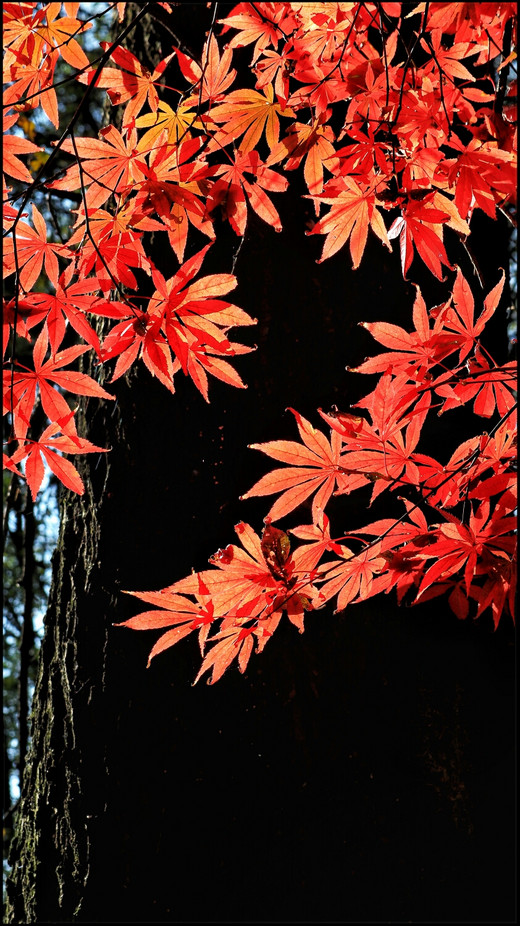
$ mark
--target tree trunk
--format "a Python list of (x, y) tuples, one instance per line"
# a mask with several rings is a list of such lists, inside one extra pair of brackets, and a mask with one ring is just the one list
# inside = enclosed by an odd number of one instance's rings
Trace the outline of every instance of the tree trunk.
[[(289, 405), (318, 424), (315, 408), (346, 407), (369, 389), (344, 371), (372, 351), (367, 335), (356, 323), (386, 318), (408, 326), (415, 288), (402, 280), (397, 254), (387, 255), (374, 239), (355, 273), (343, 252), (317, 268), (318, 244), (304, 235), (307, 201), (293, 182), (294, 191), (279, 199), (284, 231), (278, 236), (252, 214), (235, 269), (239, 282), (235, 302), (259, 319), (257, 352), (242, 359), (238, 368), (250, 388), (241, 392), (214, 381), (208, 407), (190, 382), (181, 379), (173, 397), (144, 370), (108, 387), (118, 402), (84, 402), (84, 434), (111, 452), (83, 462), (84, 497), (63, 493), (61, 527), (33, 710), (32, 745), (25, 770), (8, 891), (8, 922), (439, 921), (509, 920), (514, 914), (513, 652), (509, 626), (492, 633), (489, 620), (459, 623), (441, 599), (415, 610), (399, 609), (390, 598), (374, 599), (334, 616), (329, 610), (308, 615), (303, 638), (291, 626), (281, 627), (263, 655), (253, 658), (244, 678), (233, 669), (214, 687), (190, 686), (201, 660), (195, 642), (183, 642), (144, 669), (154, 637), (111, 627), (136, 613), (135, 602), (121, 591), (161, 588), (205, 564), (210, 553), (234, 540), (233, 525), (243, 518), (259, 530), (267, 508), (262, 501), (237, 501), (266, 469), (265, 460), (247, 450), (248, 443), (295, 436)], [(506, 258), (506, 231), (489, 223), (475, 243), (488, 292)], [(206, 260), (205, 272), (230, 272), (239, 240), (224, 226)], [(366, 497), (338, 499), (338, 522), (361, 522)], [(429, 279), (423, 288), (429, 306), (446, 297), (445, 286)], [(175, 9), (179, 33), (193, 25), (193, 10)], [(145, 25), (132, 51), (158, 45)], [(202, 9), (196, 6), (199, 49), (203, 40)], [(471, 272), (463, 249), (452, 259)]]

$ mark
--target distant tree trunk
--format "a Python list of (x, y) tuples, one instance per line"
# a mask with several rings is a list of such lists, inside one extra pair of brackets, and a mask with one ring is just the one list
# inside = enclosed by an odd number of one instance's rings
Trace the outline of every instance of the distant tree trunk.
[[(371, 351), (359, 321), (387, 318), (408, 325), (415, 288), (402, 280), (397, 254), (387, 255), (374, 239), (356, 272), (344, 252), (317, 268), (317, 242), (304, 237), (306, 202), (298, 189), (278, 201), (285, 231), (278, 236), (253, 215), (235, 268), (239, 281), (235, 301), (260, 320), (254, 337), (260, 348), (240, 363), (247, 391), (212, 382), (209, 406), (182, 377), (173, 397), (144, 370), (109, 387), (118, 402), (84, 402), (82, 433), (111, 452), (83, 463), (84, 497), (63, 493), (61, 527), (33, 710), (32, 745), (25, 770), (8, 891), (8, 922), (347, 921), (498, 921), (512, 918), (514, 898), (513, 652), (507, 625), (493, 635), (488, 621), (458, 623), (441, 599), (415, 610), (398, 609), (391, 598), (374, 599), (334, 616), (329, 610), (308, 615), (304, 637), (282, 626), (262, 656), (253, 658), (244, 678), (233, 669), (215, 687), (190, 687), (200, 661), (195, 641), (182, 643), (144, 668), (154, 636), (111, 628), (135, 612), (135, 602), (121, 590), (159, 589), (205, 564), (210, 553), (234, 540), (233, 524), (243, 518), (260, 530), (266, 509), (262, 502), (236, 500), (266, 469), (246, 444), (295, 435), (285, 407), (294, 406), (317, 424), (315, 408), (346, 407), (368, 389), (344, 372)], [(490, 224), (476, 242), (487, 289), (496, 283), (496, 268), (506, 261), (506, 231)], [(224, 227), (207, 258), (207, 272), (230, 271), (239, 240)], [(202, 46), (206, 7), (175, 6), (179, 35), (197, 26)], [(338, 520), (348, 529), (368, 500), (339, 499)], [(140, 55), (159, 44), (148, 23), (128, 47)], [(423, 287), (430, 306), (446, 294), (435, 280)], [(471, 273), (462, 248), (457, 261)]]

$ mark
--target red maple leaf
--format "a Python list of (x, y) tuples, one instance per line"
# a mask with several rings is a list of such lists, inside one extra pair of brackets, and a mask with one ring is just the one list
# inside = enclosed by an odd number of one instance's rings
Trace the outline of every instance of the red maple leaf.
[(103, 205), (111, 195), (119, 193), (123, 194), (133, 189), (134, 185), (145, 178), (146, 165), (143, 156), (136, 148), (136, 132), (131, 130), (126, 139), (112, 124), (100, 130), (101, 139), (87, 138), (65, 139), (61, 144), (61, 149), (73, 155), (77, 154), (80, 161), (68, 169), (63, 178), (51, 181), (47, 185), (52, 189), (76, 191), (81, 189), (82, 185), (86, 188), (86, 200), (87, 208), (95, 208)]
[(178, 62), (183, 75), (192, 84), (194, 92), (188, 100), (188, 104), (209, 102), (213, 103), (225, 97), (225, 93), (235, 80), (236, 70), (230, 68), (232, 57), (232, 49), (228, 46), (220, 57), (216, 36), (211, 35), (204, 45), (201, 62), (202, 67), (191, 57), (182, 53), (179, 48), (176, 53)]
[(285, 178), (262, 163), (255, 149), (246, 154), (235, 152), (235, 158), (233, 163), (219, 167), (216, 173), (220, 178), (213, 186), (207, 200), (207, 211), (211, 212), (220, 206), (224, 215), (238, 235), (244, 236), (247, 220), (247, 200), (258, 215), (278, 232), (282, 230), (281, 222), (278, 213), (265, 191), (282, 192), (286, 190), (288, 184)]
[[(437, 470), (436, 461), (430, 457), (414, 453), (431, 401), (430, 393), (425, 393), (416, 404), (413, 416), (398, 420), (392, 414), (389, 418), (385, 416), (376, 426), (370, 449), (365, 448), (361, 441), (356, 441), (358, 448), (342, 455), (343, 466), (348, 470), (359, 473), (375, 480), (372, 501), (388, 487), (396, 488), (404, 484), (418, 486), (425, 481), (428, 485), (428, 477)], [(390, 391), (394, 382), (385, 376), (380, 381), (381, 386), (387, 381)], [(378, 421), (374, 412), (375, 423)]]
[(255, 320), (238, 307), (219, 297), (227, 293), (236, 286), (236, 278), (231, 274), (214, 274), (194, 280), (202, 264), (208, 245), (183, 264), (172, 278), (166, 280), (157, 270), (153, 270), (153, 278), (157, 288), (150, 300), (147, 313), (120, 306), (115, 313), (111, 304), (98, 312), (109, 316), (123, 318), (106, 337), (101, 350), (101, 356), (104, 361), (119, 356), (113, 379), (120, 377), (140, 355), (150, 370), (173, 392), (173, 374), (181, 367), (185, 374), (190, 376), (208, 402), (208, 383), (205, 371), (236, 387), (245, 388), (240, 376), (223, 357), (229, 358), (241, 353), (249, 352), (252, 348), (229, 342), (227, 332), (231, 326), (255, 324)]
[(309, 422), (293, 409), (288, 409), (294, 414), (303, 444), (292, 441), (279, 440), (249, 445), (252, 449), (258, 449), (277, 460), (290, 464), (287, 468), (278, 468), (264, 476), (247, 492), (240, 497), (244, 499), (282, 492), (280, 498), (275, 501), (268, 514), (271, 520), (277, 520), (287, 514), (316, 492), (312, 505), (313, 520), (317, 519), (319, 511), (324, 509), (336, 486), (342, 487), (345, 483), (345, 478), (341, 455), (341, 439), (336, 431), (332, 431), (330, 444), (321, 431), (316, 431)]
[[(131, 127), (146, 102), (152, 111), (156, 113), (159, 103), (159, 99), (155, 85), (163, 75), (167, 66), (174, 56), (174, 51), (161, 61), (152, 73), (127, 49), (118, 46), (112, 49), (111, 56), (120, 69), (108, 67), (102, 69), (96, 80), (96, 86), (106, 88), (112, 105), (126, 104), (123, 120), (123, 128)], [(77, 77), (81, 83), (91, 84), (97, 69), (92, 68)], [(108, 49), (109, 43), (101, 41), (100, 46), (104, 52)]]
[(515, 394), (517, 383), (517, 374), (516, 363), (512, 361), (501, 366), (492, 365), (477, 345), (473, 358), (468, 361), (467, 366), (470, 378), (454, 384), (442, 384), (438, 386), (433, 384), (436, 394), (445, 398), (444, 405), (439, 414), (475, 399), (473, 409), (475, 414), (490, 418), (494, 413), (496, 408), (501, 416), (505, 415), (515, 404)]
[(7, 67), (7, 72), (12, 84), (4, 91), (4, 106), (13, 105), (19, 105), (24, 93), (30, 99), (30, 108), (35, 108), (41, 104), (43, 110), (55, 127), (59, 127), (59, 117), (57, 96), (53, 86), (54, 71), (59, 55), (59, 51), (54, 51), (48, 54), (43, 60), (37, 61), (22, 52), (12, 48), (9, 53), (15, 58), (13, 63)]
[(113, 215), (103, 209), (87, 210), (87, 219), (81, 209), (76, 229), (67, 242), (69, 247), (78, 246), (75, 258), (76, 273), (80, 279), (86, 277), (93, 272), (103, 294), (113, 290), (115, 282), (137, 290), (137, 280), (131, 268), (139, 268), (150, 274), (150, 262), (145, 253), (142, 243), (142, 229), (148, 231), (163, 230), (164, 226), (159, 222), (132, 214), (129, 209), (123, 208)]
[(327, 577), (319, 592), (319, 599), (325, 602), (338, 595), (336, 612), (342, 610), (359, 595), (360, 600), (370, 596), (374, 576), (387, 566), (386, 560), (381, 556), (381, 544), (377, 543), (364, 550), (355, 554), (346, 547), (341, 546), (342, 561), (335, 561), (331, 564), (327, 564)]
[(57, 353), (45, 360), (49, 344), (47, 327), (45, 324), (35, 343), (33, 351), (34, 371), (29, 370), (20, 364), (14, 371), (8, 370), (4, 371), (4, 384), (9, 390), (12, 385), (15, 398), (14, 409), (14, 428), (16, 436), (21, 439), (26, 436), (38, 388), (43, 409), (49, 420), (64, 429), (70, 419), (70, 407), (61, 393), (49, 383), (53, 383), (70, 393), (114, 400), (114, 398), (88, 375), (70, 370), (61, 369), (89, 349), (87, 345), (73, 346)]
[(478, 560), (485, 554), (493, 560), (509, 559), (515, 547), (515, 538), (512, 534), (516, 526), (516, 517), (501, 517), (500, 507), (496, 512), (490, 510), (489, 500), (484, 500), (470, 516), (468, 526), (463, 523), (453, 515), (444, 514), (450, 521), (438, 527), (435, 540), (423, 551), (419, 554), (422, 558), (436, 560), (425, 572), (418, 593), (418, 597), (437, 580), (451, 577), (463, 569), (465, 587), (467, 595), (475, 573)]
[(217, 170), (216, 166), (208, 167), (201, 154), (202, 142), (197, 138), (186, 138), (180, 145), (160, 144), (150, 154), (148, 167), (143, 168), (146, 178), (139, 186), (137, 195), (132, 202), (132, 208), (138, 216), (141, 212), (145, 216), (156, 215), (161, 218), (168, 233), (170, 243), (179, 261), (182, 262), (187, 239), (189, 222), (208, 237), (213, 238), (214, 232), (212, 224), (208, 217), (205, 202), (211, 187), (209, 179)]
[(474, 317), (474, 299), (469, 284), (458, 267), (453, 289), (453, 301), (455, 308), (451, 307), (449, 303), (439, 309), (443, 328), (451, 333), (460, 350), (459, 357), (459, 362), (463, 361), (472, 349), (487, 323), (494, 313), (499, 303), (504, 284), (505, 276), (503, 270), (501, 278), (484, 300), (484, 310), (475, 322)]
[(439, 166), (438, 177), (445, 175), (454, 191), (454, 201), (461, 216), (469, 220), (476, 205), (494, 220), (497, 202), (501, 202), (503, 198), (501, 190), (504, 165), (512, 162), (514, 158), (513, 153), (496, 147), (494, 143), (483, 142), (477, 138), (472, 138), (468, 144), (464, 145), (457, 136), (453, 135), (450, 140), (450, 146), (460, 153), (454, 158), (445, 158)]
[(422, 202), (411, 200), (403, 207), (401, 216), (396, 219), (388, 232), (388, 237), (392, 239), (399, 236), (401, 261), (403, 276), (406, 280), (414, 255), (414, 245), (425, 264), (438, 279), (443, 279), (442, 270), (442, 265), (452, 268), (446, 253), (442, 238), (442, 226), (449, 218), (448, 213), (436, 208), (427, 200)]
[(202, 654), (214, 616), (213, 604), (201, 579), (199, 577), (199, 593), (203, 603), (206, 599), (208, 604), (201, 604), (200, 600), (194, 602), (185, 596), (172, 593), (167, 589), (156, 592), (138, 592), (126, 591), (125, 593), (157, 606), (156, 610), (143, 612), (126, 621), (113, 626), (123, 626), (136, 630), (164, 629), (173, 625), (173, 629), (168, 630), (160, 636), (150, 652), (147, 667), (155, 656), (174, 645), (193, 631), (198, 630), (199, 645)]
[(253, 65), (261, 53), (270, 46), (276, 48), (281, 37), (286, 37), (294, 28), (296, 24), (292, 12), (287, 5), (274, 2), (247, 3), (241, 2), (234, 7), (228, 16), (218, 22), (224, 24), (223, 35), (231, 28), (236, 29), (237, 33), (228, 44), (229, 48), (242, 47), (255, 43), (252, 61)]
[(25, 297), (24, 303), (41, 317), (45, 317), (51, 350), (54, 354), (62, 342), (67, 328), (67, 321), (83, 340), (99, 354), (100, 346), (97, 334), (88, 321), (86, 313), (105, 314), (108, 303), (97, 295), (90, 295), (99, 291), (100, 286), (96, 278), (81, 279), (73, 283), (69, 283), (72, 269), (70, 265), (60, 276), (55, 294), (32, 292)]
[(284, 108), (275, 100), (273, 87), (269, 84), (264, 95), (255, 90), (243, 89), (232, 91), (228, 94), (225, 101), (212, 108), (207, 119), (214, 123), (222, 123), (223, 127), (216, 130), (208, 147), (210, 151), (229, 144), (243, 135), (239, 148), (242, 154), (252, 151), (258, 143), (264, 132), (271, 151), (279, 140), (279, 116), (288, 117), (294, 116), (293, 110), (288, 107)]
[(66, 487), (80, 495), (84, 493), (83, 481), (73, 464), (62, 456), (63, 453), (78, 454), (97, 452), (106, 452), (106, 450), (75, 434), (53, 436), (62, 429), (56, 422), (52, 422), (44, 431), (38, 441), (25, 439), (21, 445), (10, 458), (11, 465), (25, 460), (25, 476), (34, 501), (42, 484), (46, 464), (62, 483)]
[(317, 222), (308, 234), (327, 234), (319, 263), (332, 256), (349, 241), (354, 270), (358, 267), (365, 249), (369, 226), (386, 246), (390, 249), (391, 247), (382, 217), (376, 205), (376, 192), (374, 184), (360, 184), (350, 177), (345, 176), (333, 179), (327, 183), (322, 194), (318, 196), (318, 201), (331, 204), (331, 209), (328, 214)]
[(439, 312), (431, 330), (426, 306), (419, 287), (417, 288), (413, 311), (414, 332), (410, 333), (400, 327), (388, 322), (360, 323), (378, 342), (389, 348), (389, 352), (379, 354), (365, 361), (356, 368), (351, 368), (352, 372), (372, 374), (378, 372), (383, 373), (391, 369), (394, 373), (403, 372), (411, 379), (423, 381), (433, 367), (457, 349), (459, 341), (452, 334), (443, 332), (443, 315)]
[[(323, 174), (324, 166), (333, 174), (340, 163), (333, 145), (334, 136), (331, 127), (322, 123), (326, 120), (322, 117), (311, 125), (295, 122), (290, 126), (287, 135), (274, 146), (266, 162), (268, 166), (275, 164), (287, 157), (284, 167), (287, 170), (293, 170), (299, 167), (304, 159), (304, 178), (309, 192), (313, 197), (321, 194), (323, 190)], [(319, 210), (319, 201), (315, 200), (316, 215)]]
[(36, 283), (43, 269), (54, 286), (58, 286), (59, 267), (57, 257), (71, 255), (67, 246), (47, 241), (47, 227), (44, 219), (37, 207), (32, 203), (32, 217), (34, 229), (26, 223), (20, 221), (16, 227), (16, 260), (14, 252), (15, 245), (12, 238), (6, 239), (4, 250), (4, 276), (8, 276), (18, 269), (19, 273), (19, 282), (22, 288), (26, 292)]
[(127, 372), (134, 362), (140, 357), (147, 368), (170, 392), (174, 392), (173, 376), (180, 368), (180, 363), (172, 358), (171, 351), (161, 328), (162, 320), (141, 311), (130, 311), (121, 307), (119, 317), (123, 316), (123, 320), (114, 326), (104, 340), (100, 352), (102, 362), (118, 357), (111, 382), (114, 382)]
[(303, 525), (290, 529), (289, 532), (299, 539), (309, 542), (299, 547), (292, 553), (296, 571), (301, 575), (308, 573), (312, 575), (324, 552), (331, 551), (341, 554), (341, 546), (330, 536), (330, 521), (325, 512), (320, 511), (315, 524)]
[(18, 159), (27, 154), (33, 154), (43, 150), (32, 142), (25, 138), (12, 134), (7, 134), (7, 131), (19, 120), (19, 113), (10, 113), (6, 111), (3, 118), (3, 171), (11, 177), (23, 182), (32, 183), (33, 178), (25, 165)]
[(234, 386), (245, 387), (239, 376), (219, 355), (230, 357), (237, 353), (247, 352), (252, 348), (230, 343), (227, 337), (228, 328), (237, 325), (250, 325), (256, 322), (240, 308), (220, 298), (236, 286), (236, 278), (231, 274), (213, 274), (194, 280), (208, 249), (209, 244), (185, 263), (173, 277), (166, 281), (157, 270), (152, 275), (157, 288), (149, 303), (149, 314), (160, 318), (166, 339), (181, 365), (184, 373), (191, 376), (207, 400), (207, 381), (202, 367)]

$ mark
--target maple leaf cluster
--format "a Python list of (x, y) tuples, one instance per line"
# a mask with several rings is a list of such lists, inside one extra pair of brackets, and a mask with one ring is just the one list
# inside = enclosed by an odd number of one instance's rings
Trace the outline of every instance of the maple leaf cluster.
[[(175, 15), (170, 3), (146, 5), (132, 19), (126, 3), (116, 3), (121, 32), (112, 43), (101, 43), (91, 63), (80, 43), (91, 24), (76, 3), (4, 2), (4, 277), (15, 282), (4, 306), (4, 411), (11, 427), (3, 465), (26, 480), (35, 498), (47, 465), (70, 491), (83, 492), (82, 480), (67, 455), (102, 451), (78, 434), (72, 395), (113, 400), (106, 388), (140, 362), (172, 393), (175, 376), (183, 372), (208, 401), (210, 375), (240, 389), (245, 386), (232, 361), (253, 348), (229, 340), (230, 329), (256, 321), (226, 298), (238, 283), (233, 273), (198, 274), (222, 220), (243, 238), (251, 210), (276, 231), (282, 230), (275, 197), (286, 190), (293, 171), (302, 171), (315, 219), (307, 234), (324, 236), (320, 262), (348, 249), (354, 270), (361, 264), (370, 231), (389, 249), (396, 238), (405, 279), (420, 259), (435, 277), (457, 270), (449, 300), (429, 312), (418, 290), (411, 333), (386, 321), (364, 326), (387, 351), (368, 360), (356, 371), (380, 376), (375, 389), (358, 404), (358, 413), (320, 413), (331, 429), (330, 439), (294, 411), (301, 441), (271, 441), (256, 447), (285, 465), (265, 475), (244, 497), (277, 494), (261, 539), (244, 523), (237, 528), (244, 550), (232, 545), (215, 556), (213, 567), (160, 592), (137, 595), (164, 608), (127, 621), (132, 628), (169, 627), (152, 656), (198, 628), (204, 667), (215, 681), (235, 657), (244, 671), (255, 641), (261, 650), (283, 613), (302, 631), (304, 612), (337, 597), (337, 607), (395, 587), (399, 596), (421, 600), (444, 591), (458, 617), (491, 609), (495, 624), (512, 603), (515, 409), (511, 365), (498, 363), (481, 347), (481, 333), (498, 305), (503, 279), (490, 292), (476, 321), (470, 285), (448, 259), (443, 234), (447, 226), (465, 243), (475, 209), (495, 220), (498, 210), (512, 211), (516, 189), (516, 129), (507, 72), (512, 61), (516, 6), (512, 3), (239, 3), (211, 26), (197, 59), (175, 47), (150, 71), (121, 43), (145, 12)], [(353, 550), (331, 534), (326, 508), (332, 498), (372, 485), (372, 499), (413, 486), (417, 501), (404, 500), (406, 514), (349, 532)], [(426, 417), (469, 404), (491, 427), (459, 447), (444, 464), (417, 450)], [(94, 87), (105, 89), (115, 117), (95, 138), (76, 135), (75, 127)], [(57, 73), (62, 58), (86, 91), (76, 115), (61, 128)], [(35, 111), (63, 133), (48, 153), (27, 136), (28, 114)], [(68, 240), (55, 241), (47, 221), (55, 198), (76, 207)], [(291, 529), (301, 544), (291, 553), (289, 535), (271, 524), (309, 502), (312, 523)], [(168, 247), (177, 270), (167, 278), (155, 264), (149, 243), (151, 233)], [(244, 74), (233, 67), (237, 50), (252, 47), (251, 69)], [(86, 354), (94, 357), (101, 382), (75, 367)], [(48, 211), (31, 201), (43, 189)], [(38, 433), (34, 408), (39, 407), (46, 420)], [(445, 520), (431, 523), (432, 510)]]
[[(292, 408), (301, 441), (277, 440), (251, 446), (285, 465), (268, 472), (242, 498), (276, 494), (261, 539), (244, 523), (236, 527), (249, 556), (234, 545), (218, 552), (210, 561), (217, 569), (196, 573), (157, 593), (130, 593), (163, 607), (157, 625), (148, 611), (122, 624), (140, 630), (177, 623), (177, 616), (167, 614), (178, 593), (190, 594), (206, 617), (203, 634), (198, 634), (204, 661), (198, 675), (210, 670), (213, 684), (236, 657), (243, 672), (256, 639), (259, 653), (278, 625), (284, 611), (301, 632), (305, 610), (317, 609), (334, 599), (338, 611), (353, 603), (395, 588), (399, 602), (417, 603), (447, 592), (450, 607), (460, 620), (467, 618), (473, 605), (474, 618), (491, 608), (495, 628), (504, 612), (513, 617), (516, 580), (516, 374), (512, 361), (499, 367), (479, 343), (479, 336), (498, 306), (504, 283), (504, 274), (484, 301), (484, 309), (476, 320), (472, 292), (459, 269), (449, 301), (429, 312), (418, 287), (413, 312), (413, 333), (385, 321), (364, 326), (388, 350), (364, 362), (354, 373), (382, 373), (374, 390), (353, 406), (356, 412), (318, 411), (330, 428), (329, 438)], [(385, 491), (404, 493), (412, 488), (415, 500), (399, 495), (405, 511), (401, 517), (385, 518), (350, 530), (348, 536), (333, 536), (326, 508), (332, 497), (347, 494), (371, 486), (371, 503)], [(471, 402), (475, 415), (496, 424), (458, 446), (446, 464), (416, 449), (428, 414), (440, 415)], [(271, 525), (306, 503), (313, 521), (284, 531)], [(150, 658), (177, 641), (180, 632), (167, 631), (153, 648)], [(184, 617), (182, 636), (199, 627), (199, 622)], [(303, 542), (291, 553), (289, 533)], [(207, 636), (215, 620), (215, 633)]]

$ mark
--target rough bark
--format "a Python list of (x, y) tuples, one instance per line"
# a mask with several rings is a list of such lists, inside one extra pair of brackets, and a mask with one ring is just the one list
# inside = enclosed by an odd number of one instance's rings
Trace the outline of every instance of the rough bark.
[[(413, 611), (396, 608), (390, 599), (368, 601), (337, 617), (326, 611), (309, 616), (304, 637), (284, 627), (243, 677), (233, 670), (214, 688), (190, 684), (200, 660), (195, 643), (182, 644), (144, 669), (151, 636), (111, 628), (136, 610), (121, 590), (161, 588), (204, 564), (210, 554), (233, 539), (233, 524), (243, 517), (260, 529), (265, 505), (235, 501), (265, 470), (265, 462), (246, 450), (248, 443), (294, 435), (284, 409), (291, 404), (313, 419), (317, 405), (345, 407), (359, 396), (343, 367), (359, 363), (371, 348), (357, 321), (387, 318), (407, 324), (415, 289), (402, 281), (397, 261), (372, 241), (360, 269), (353, 274), (343, 254), (316, 268), (317, 245), (303, 236), (305, 202), (296, 193), (279, 202), (285, 230), (279, 237), (253, 216), (235, 270), (240, 282), (235, 301), (258, 318), (258, 351), (239, 365), (249, 388), (241, 393), (213, 383), (209, 407), (184, 380), (172, 397), (144, 371), (112, 387), (118, 403), (84, 403), (83, 414), (89, 438), (112, 452), (82, 464), (85, 496), (63, 495), (60, 537), (34, 704), (32, 745), (25, 772), (9, 886), (9, 922), (344, 921), (503, 920), (513, 916), (513, 831), (509, 818), (513, 792), (513, 657), (508, 626), (492, 635), (488, 622), (458, 624), (441, 601)], [(494, 232), (491, 251), (488, 226), (479, 251), (488, 290), (504, 257), (505, 232)], [(208, 257), (207, 272), (230, 271), (238, 241), (225, 227)], [(355, 518), (367, 499), (346, 499), (343, 521)], [(430, 305), (442, 297), (443, 289), (433, 281), (426, 296)], [(144, 28), (148, 48), (157, 45)]]

